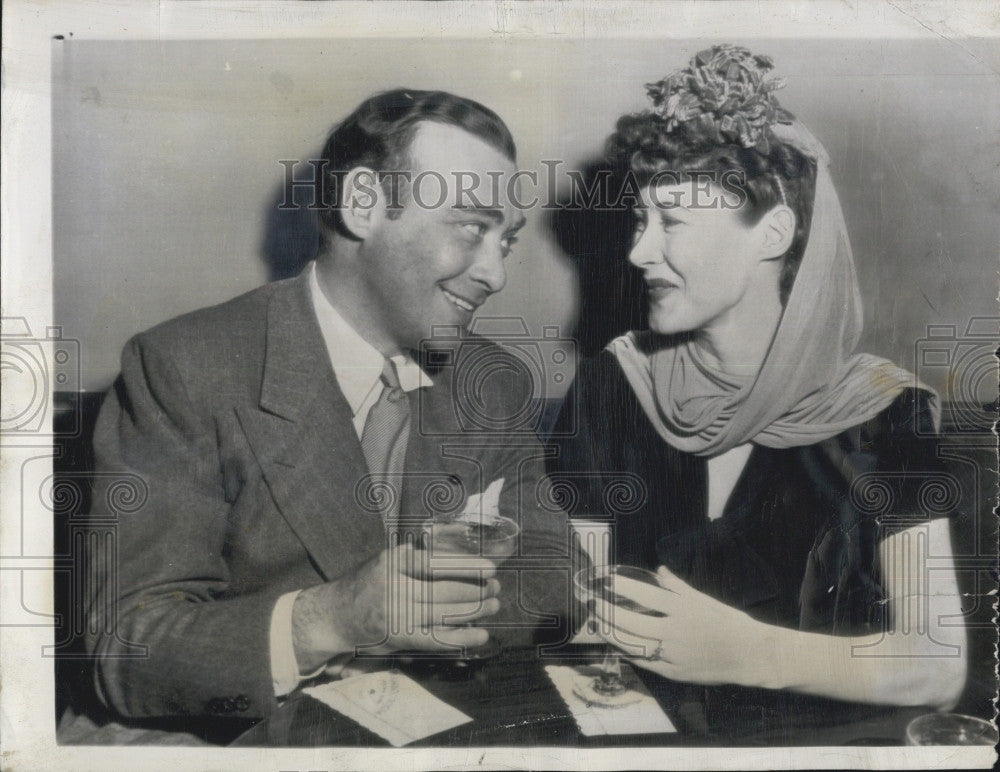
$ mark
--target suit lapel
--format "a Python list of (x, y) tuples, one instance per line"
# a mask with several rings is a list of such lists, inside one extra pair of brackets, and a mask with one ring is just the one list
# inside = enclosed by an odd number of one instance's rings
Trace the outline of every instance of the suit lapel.
[(311, 302), (307, 277), (303, 275), (294, 280), (275, 284), (268, 306), (266, 351), (259, 405), (254, 408), (238, 408), (238, 418), (259, 463), (276, 506), (300, 540), (326, 581), (352, 570), (378, 553), (385, 545), (385, 530), (380, 514), (365, 511), (359, 504), (355, 493), (358, 483), (368, 472), (353, 424), (349, 406), (337, 384)]

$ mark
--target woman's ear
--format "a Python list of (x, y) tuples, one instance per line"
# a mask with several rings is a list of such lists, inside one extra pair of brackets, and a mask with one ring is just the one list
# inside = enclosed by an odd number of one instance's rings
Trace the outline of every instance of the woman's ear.
[(772, 260), (782, 257), (789, 249), (795, 236), (796, 222), (796, 217), (793, 211), (786, 205), (781, 204), (774, 207), (765, 214), (758, 226), (762, 232), (761, 255), (761, 260)]
[(343, 189), (340, 196), (341, 220), (349, 232), (358, 239), (363, 240), (368, 236), (379, 209), (383, 204), (377, 179), (377, 175), (372, 169), (365, 167), (356, 167), (348, 172), (343, 179)]

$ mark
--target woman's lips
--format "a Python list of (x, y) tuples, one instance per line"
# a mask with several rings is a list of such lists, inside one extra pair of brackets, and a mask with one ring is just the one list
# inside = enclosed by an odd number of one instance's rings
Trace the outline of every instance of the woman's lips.
[(647, 294), (653, 297), (660, 297), (677, 288), (677, 285), (663, 279), (646, 279), (647, 287)]

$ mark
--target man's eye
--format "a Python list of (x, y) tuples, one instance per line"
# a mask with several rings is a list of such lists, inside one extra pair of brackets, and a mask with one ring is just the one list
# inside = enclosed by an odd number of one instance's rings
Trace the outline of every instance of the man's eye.
[(488, 226), (482, 223), (474, 222), (469, 222), (467, 223), (463, 223), (461, 227), (469, 233), (478, 238), (482, 238), (488, 230)]
[(513, 247), (518, 241), (518, 237), (514, 236), (508, 236), (501, 240), (501, 245), (504, 258), (508, 255)]

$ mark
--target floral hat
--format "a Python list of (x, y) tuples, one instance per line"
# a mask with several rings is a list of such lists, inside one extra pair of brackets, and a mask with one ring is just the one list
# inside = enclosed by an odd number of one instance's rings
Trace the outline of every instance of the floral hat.
[(764, 78), (773, 67), (772, 59), (735, 45), (723, 44), (701, 51), (690, 60), (689, 66), (655, 83), (647, 84), (647, 92), (653, 104), (653, 112), (666, 121), (666, 132), (686, 134), (693, 141), (708, 144), (736, 143), (745, 148), (753, 148), (765, 155), (770, 152), (769, 128), (776, 123), (791, 123), (795, 117), (780, 106), (772, 92), (785, 86), (784, 78)]

